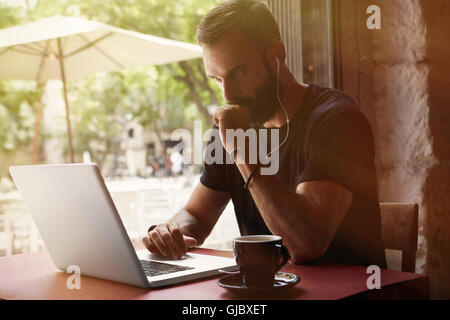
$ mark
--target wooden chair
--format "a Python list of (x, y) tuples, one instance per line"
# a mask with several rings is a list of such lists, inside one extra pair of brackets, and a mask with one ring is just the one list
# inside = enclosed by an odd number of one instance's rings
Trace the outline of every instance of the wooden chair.
[(402, 251), (402, 257), (401, 270), (407, 272), (415, 272), (415, 264), (418, 241), (418, 204), (388, 203), (380, 203), (380, 208), (382, 224), (382, 238), (385, 249), (393, 249)]

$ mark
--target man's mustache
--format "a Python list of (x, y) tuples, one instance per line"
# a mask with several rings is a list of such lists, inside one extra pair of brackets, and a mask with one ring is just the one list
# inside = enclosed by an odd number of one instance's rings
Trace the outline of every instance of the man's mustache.
[(228, 105), (238, 105), (246, 107), (251, 108), (254, 106), (254, 99), (250, 98), (237, 98), (239, 99), (235, 99), (228, 101), (227, 102)]
[(250, 118), (253, 119), (256, 117), (256, 113), (258, 112), (255, 99), (253, 98), (241, 98), (237, 99), (234, 99), (230, 101), (227, 102), (228, 105), (239, 105), (245, 107), (247, 107), (250, 111)]

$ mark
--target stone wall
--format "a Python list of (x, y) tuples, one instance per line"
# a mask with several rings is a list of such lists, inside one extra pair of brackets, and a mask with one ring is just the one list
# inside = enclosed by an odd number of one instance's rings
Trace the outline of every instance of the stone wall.
[[(450, 0), (378, 0), (368, 1), (358, 1), (358, 42), (360, 58), (358, 99), (374, 130), (377, 156), (376, 160), (379, 184), (380, 202), (414, 202), (419, 204), (419, 245), (415, 271), (430, 275), (431, 298), (450, 298), (450, 254), (450, 207), (447, 203), (450, 199), (450, 85), (449, 78), (450, 70), (448, 34), (450, 30)], [(365, 28), (365, 9), (370, 4), (376, 4), (381, 7), (382, 17), (382, 29), (368, 32)]]
[[(429, 120), (428, 90), (427, 85), (429, 69), (427, 65), (423, 63), (426, 51), (426, 30), (422, 15), (421, 7), (418, 0), (387, 0), (378, 2), (382, 10), (382, 30), (373, 33), (373, 58), (374, 62), (373, 77), (373, 89), (375, 97), (372, 108), (376, 121), (374, 125), (374, 131), (376, 139), (380, 199), (384, 202), (418, 202), (421, 209), (420, 213), (424, 213), (426, 205), (423, 198), (422, 188), (427, 177), (427, 172), (435, 160), (431, 151), (432, 139), (428, 124)], [(422, 272), (424, 263), (423, 254), (426, 242), (423, 236), (423, 223), (419, 223), (419, 251), (417, 267), (417, 271)], [(420, 214), (419, 220), (423, 221), (424, 214)]]
[(426, 180), (422, 189), (427, 208), (427, 213), (423, 220), (424, 236), (427, 240), (427, 250), (425, 264), (427, 273), (431, 275), (432, 295), (440, 298), (450, 298), (450, 183), (450, 43), (449, 39), (450, 25), (450, 0), (420, 0), (423, 16), (427, 29), (427, 47), (425, 61), (429, 69), (428, 80), (429, 129), (432, 137), (432, 149), (435, 162), (428, 170)]

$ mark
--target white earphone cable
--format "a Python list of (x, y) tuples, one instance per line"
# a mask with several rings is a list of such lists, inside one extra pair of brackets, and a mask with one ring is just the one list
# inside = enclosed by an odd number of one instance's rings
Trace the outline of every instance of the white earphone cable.
[(289, 135), (289, 130), (290, 122), (287, 111), (286, 110), (280, 98), (279, 93), (280, 73), (280, 63), (278, 59), (277, 60), (277, 65), (278, 69), (277, 80), (277, 95), (278, 101), (284, 112), (286, 116), (287, 126), (287, 131), (286, 136), (282, 143), (276, 148), (270, 152), (269, 153), (266, 157), (267, 158), (275, 151), (281, 147), (287, 140)]

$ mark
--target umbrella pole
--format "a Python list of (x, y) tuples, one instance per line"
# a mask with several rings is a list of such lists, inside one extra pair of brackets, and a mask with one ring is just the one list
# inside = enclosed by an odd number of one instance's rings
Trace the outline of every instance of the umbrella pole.
[(64, 65), (64, 59), (62, 51), (61, 41), (61, 37), (56, 40), (58, 41), (59, 59), (60, 65), (61, 77), (63, 84), (63, 92), (65, 104), (66, 112), (67, 127), (69, 144), (69, 149), (70, 159), (71, 163), (74, 163), (74, 157), (72, 139), (70, 116), (68, 98), (66, 85), (66, 81)]
[[(35, 115), (34, 134), (32, 142), (32, 164), (35, 164), (34, 165), (39, 163), (39, 151), (40, 147), (41, 129), (41, 125), (43, 114), (43, 109), (42, 98), (37, 102), (35, 104)], [(39, 91), (40, 89), (43, 85), (42, 83), (37, 83), (37, 87)]]

